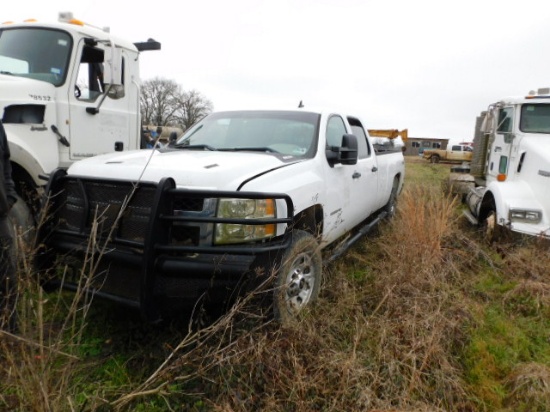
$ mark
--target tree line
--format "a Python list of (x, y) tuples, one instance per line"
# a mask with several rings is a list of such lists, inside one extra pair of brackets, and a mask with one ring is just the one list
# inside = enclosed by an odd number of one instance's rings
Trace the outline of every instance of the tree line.
[(142, 124), (149, 125), (177, 127), (185, 130), (204, 117), (212, 112), (213, 108), (212, 102), (196, 90), (184, 91), (180, 85), (173, 80), (156, 77), (142, 83), (140, 102)]

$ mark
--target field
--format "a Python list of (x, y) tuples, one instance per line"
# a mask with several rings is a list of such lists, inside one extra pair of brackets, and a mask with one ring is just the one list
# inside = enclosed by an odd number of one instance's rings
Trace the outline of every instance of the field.
[(135, 313), (102, 301), (91, 301), (84, 293), (44, 293), (35, 280), (29, 262), (30, 250), (20, 260), (20, 334), (12, 336), (0, 331), (0, 411), (320, 411), (549, 411), (550, 403), (550, 248), (535, 240), (496, 245), (485, 244), (480, 233), (461, 217), (461, 204), (442, 190), (450, 166), (428, 163), (419, 158), (407, 158), (405, 188), (400, 197), (396, 217), (382, 225), (375, 235), (358, 243), (350, 252), (326, 267), (322, 296), (294, 325), (282, 328), (261, 314), (252, 296), (238, 303), (231, 312), (217, 319), (198, 308), (182, 315), (180, 319), (156, 325), (144, 325)]

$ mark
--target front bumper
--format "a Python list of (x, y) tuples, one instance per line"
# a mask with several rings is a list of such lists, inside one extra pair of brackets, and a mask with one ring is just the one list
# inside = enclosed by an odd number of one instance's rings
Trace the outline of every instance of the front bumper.
[[(83, 284), (82, 276), (92, 276), (93, 280), (88, 285), (97, 295), (139, 308), (145, 318), (154, 318), (166, 301), (181, 300), (183, 304), (195, 299), (208, 289), (214, 288), (231, 290), (247, 276), (255, 273), (257, 267), (286, 248), (290, 241), (290, 231), (271, 240), (246, 244), (214, 246), (212, 240), (214, 228), (217, 223), (290, 225), (293, 219), (293, 205), (289, 196), (283, 194), (248, 192), (232, 192), (177, 189), (173, 179), (167, 177), (157, 184), (128, 182), (112, 179), (95, 179), (79, 176), (69, 176), (61, 168), (50, 176), (43, 208), (45, 222), (39, 231), (39, 242), (44, 246), (36, 259), (40, 269), (51, 267), (53, 261), (76, 268), (63, 281), (55, 280), (65, 288), (74, 289)], [(214, 206), (219, 198), (245, 198), (258, 199), (268, 197), (286, 203), (286, 216), (251, 220), (215, 217)], [(97, 262), (94, 269), (79, 270), (84, 262)]]

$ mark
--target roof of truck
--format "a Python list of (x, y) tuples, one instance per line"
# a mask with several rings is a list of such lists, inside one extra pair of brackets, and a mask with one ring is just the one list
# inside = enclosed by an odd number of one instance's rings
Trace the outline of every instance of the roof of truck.
[(111, 34), (107, 28), (101, 28), (76, 20), (72, 23), (66, 22), (44, 22), (30, 19), (22, 22), (5, 22), (0, 25), (0, 29), (20, 27), (36, 27), (52, 29), (64, 30), (71, 33), (78, 33), (86, 37), (91, 37), (99, 40), (112, 41), (118, 46), (138, 52), (136, 46), (130, 41)]
[(540, 88), (536, 90), (532, 90), (527, 94), (523, 96), (510, 96), (502, 99), (501, 102), (506, 103), (516, 104), (531, 103), (550, 103), (550, 88), (546, 87), (547, 88)]

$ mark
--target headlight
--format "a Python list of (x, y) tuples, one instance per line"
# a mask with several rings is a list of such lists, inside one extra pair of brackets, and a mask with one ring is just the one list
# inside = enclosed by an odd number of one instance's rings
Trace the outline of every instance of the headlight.
[[(219, 200), (217, 217), (221, 218), (240, 219), (251, 219), (274, 218), (276, 214), (275, 199), (239, 199), (225, 198)], [(262, 224), (254, 225), (231, 223), (220, 223), (216, 225), (214, 244), (240, 243), (261, 240), (275, 236), (275, 224)]]
[(542, 212), (537, 210), (510, 209), (509, 214), (509, 220), (513, 222), (515, 221), (517, 222), (538, 223), (542, 220)]

